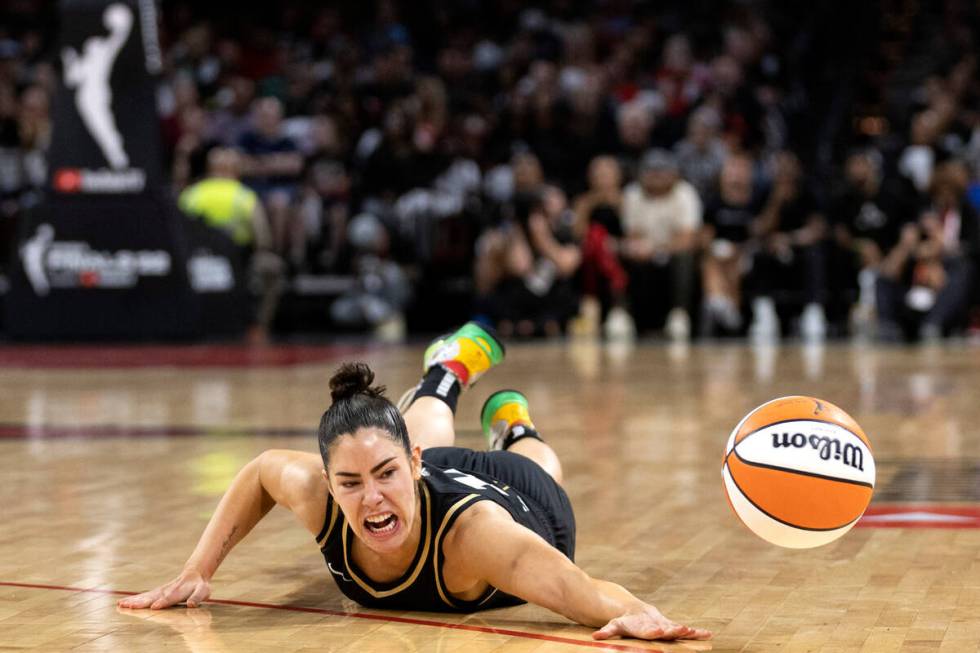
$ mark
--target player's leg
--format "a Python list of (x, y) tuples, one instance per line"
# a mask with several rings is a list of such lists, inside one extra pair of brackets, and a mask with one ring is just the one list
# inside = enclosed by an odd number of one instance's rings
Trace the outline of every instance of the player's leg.
[(504, 348), (492, 330), (471, 321), (455, 332), (433, 342), (425, 352), (423, 363), (424, 374), (419, 384), (404, 395), (398, 404), (403, 413), (412, 443), (424, 449), (440, 446), (453, 446), (455, 437), (454, 420), (456, 407), (460, 393), (471, 385), (489, 369), (503, 360)]
[(491, 450), (506, 450), (530, 459), (536, 463), (560, 485), (563, 480), (562, 468), (556, 453), (541, 437), (530, 418), (527, 399), (522, 393), (514, 390), (504, 390), (495, 393), (488, 398), (481, 412), (481, 424)]

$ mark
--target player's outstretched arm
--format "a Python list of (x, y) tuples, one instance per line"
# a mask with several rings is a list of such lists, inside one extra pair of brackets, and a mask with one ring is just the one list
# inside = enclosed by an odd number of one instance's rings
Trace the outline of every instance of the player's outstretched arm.
[(487, 502), (473, 508), (473, 512), (453, 535), (451, 544), (456, 551), (465, 553), (468, 569), (476, 578), (480, 578), (501, 590), (547, 608), (583, 625), (599, 628), (592, 637), (602, 639), (618, 636), (646, 639), (708, 639), (712, 635), (709, 631), (681, 625), (665, 617), (653, 606), (642, 601), (617, 584), (592, 578), (561, 553), (534, 533), (513, 521), (503, 508)]
[(322, 463), (317, 455), (297, 451), (268, 450), (250, 462), (240, 471), (223, 497), (183, 570), (175, 579), (150, 591), (122, 599), (118, 603), (119, 607), (162, 609), (185, 601), (188, 607), (196, 607), (210, 596), (210, 579), (229, 552), (261, 519), (277, 503), (293, 511), (306, 528), (315, 534), (319, 532), (324, 518), (327, 490), (321, 474)]

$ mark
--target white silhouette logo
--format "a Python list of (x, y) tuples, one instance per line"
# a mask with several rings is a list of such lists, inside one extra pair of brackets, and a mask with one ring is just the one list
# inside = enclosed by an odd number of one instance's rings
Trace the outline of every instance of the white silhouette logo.
[(84, 124), (100, 148), (112, 168), (117, 169), (129, 167), (129, 159), (123, 147), (122, 138), (115, 123), (111, 108), (112, 94), (110, 83), (111, 72), (118, 54), (131, 32), (133, 21), (132, 11), (125, 5), (117, 3), (108, 6), (103, 15), (103, 23), (109, 31), (109, 36), (93, 36), (84, 41), (81, 55), (72, 47), (63, 48), (62, 57), (66, 87), (75, 89), (75, 104)]
[(24, 269), (29, 281), (34, 289), (36, 294), (40, 296), (46, 296), (50, 289), (45, 269), (45, 256), (54, 238), (54, 228), (48, 224), (43, 224), (38, 227), (36, 234), (21, 246), (20, 251), (22, 257)]

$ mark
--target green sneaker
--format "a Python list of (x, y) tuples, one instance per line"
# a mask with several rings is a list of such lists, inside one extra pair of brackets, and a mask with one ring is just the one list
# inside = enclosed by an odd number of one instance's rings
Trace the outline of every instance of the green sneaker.
[(428, 371), (432, 366), (439, 365), (452, 372), (457, 377), (464, 388), (472, 386), (478, 378), (504, 359), (505, 349), (492, 328), (483, 326), (475, 322), (468, 322), (454, 333), (438, 338), (432, 342), (426, 350), (423, 359), (423, 371)]
[[(442, 335), (434, 339), (427, 347), (423, 356), (423, 375), (433, 366), (440, 364), (454, 373), (465, 388), (470, 386), (486, 371), (503, 360), (505, 349), (492, 328), (469, 322), (455, 332)], [(410, 407), (421, 384), (421, 382), (403, 393), (396, 405), (399, 411), (403, 413)]]
[(507, 435), (516, 427), (521, 426), (531, 429), (535, 429), (529, 414), (527, 397), (515, 390), (502, 390), (491, 395), (486, 401), (481, 411), (481, 425), (490, 450), (501, 450)]

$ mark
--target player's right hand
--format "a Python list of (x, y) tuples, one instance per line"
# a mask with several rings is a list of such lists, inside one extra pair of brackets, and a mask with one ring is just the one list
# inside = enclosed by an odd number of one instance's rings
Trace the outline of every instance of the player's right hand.
[(152, 590), (118, 600), (117, 605), (122, 608), (142, 609), (149, 608), (155, 610), (163, 609), (184, 602), (190, 608), (199, 607), (210, 595), (210, 583), (201, 573), (195, 570), (185, 569), (178, 577), (166, 584)]

